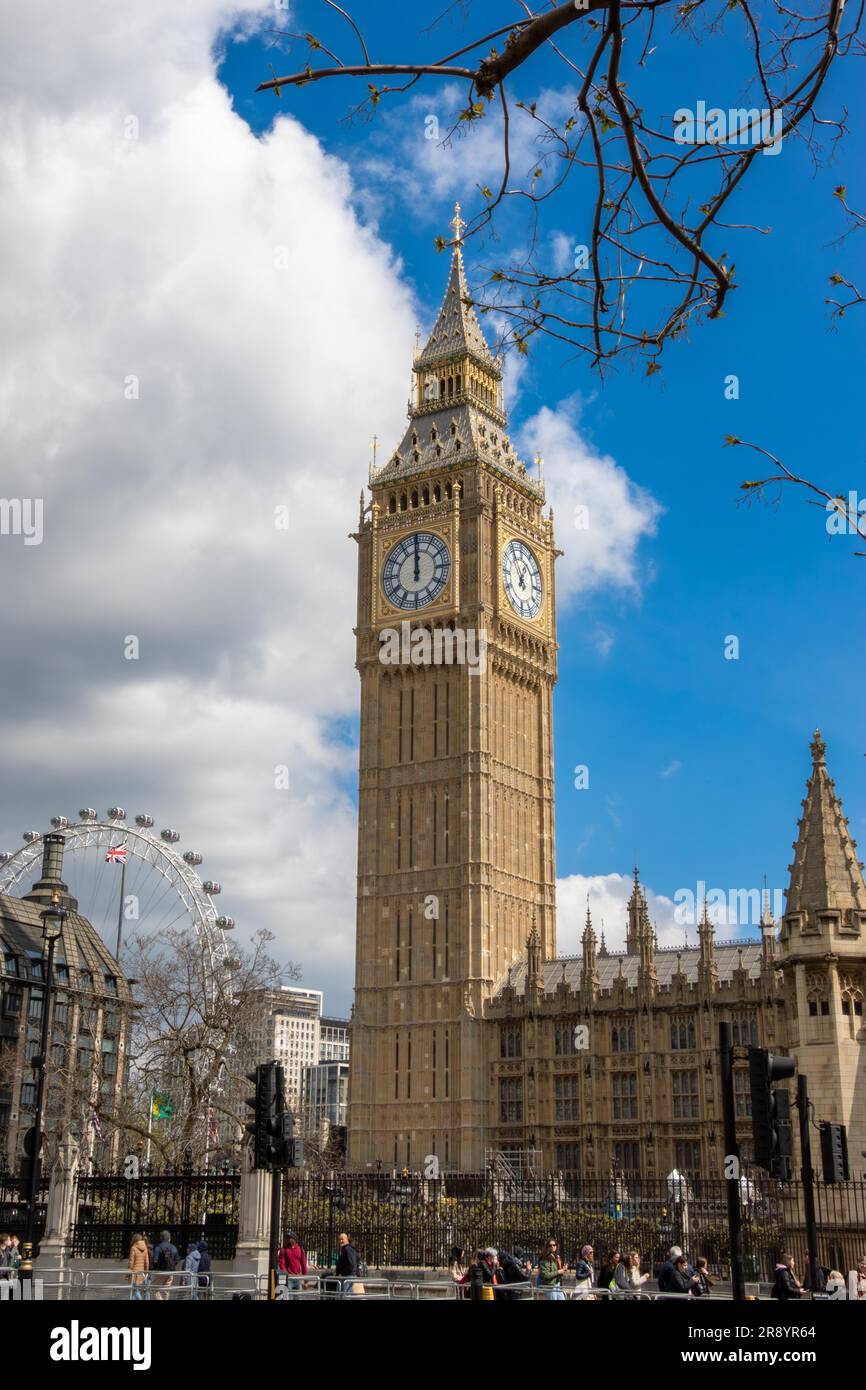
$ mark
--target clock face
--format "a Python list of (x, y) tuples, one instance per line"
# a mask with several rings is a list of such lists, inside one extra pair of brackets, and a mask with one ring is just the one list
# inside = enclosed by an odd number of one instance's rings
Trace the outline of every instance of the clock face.
[(398, 608), (414, 611), (426, 606), (435, 600), (444, 588), (450, 575), (451, 561), (448, 547), (439, 536), (429, 532), (420, 531), (404, 537), (393, 547), (385, 560), (382, 577), (384, 592), (389, 602)]
[(503, 552), (502, 566), (503, 582), (508, 599), (516, 613), (524, 619), (533, 619), (539, 614), (542, 601), (542, 580), (538, 562), (529, 547), (521, 541), (512, 538), (506, 545)]

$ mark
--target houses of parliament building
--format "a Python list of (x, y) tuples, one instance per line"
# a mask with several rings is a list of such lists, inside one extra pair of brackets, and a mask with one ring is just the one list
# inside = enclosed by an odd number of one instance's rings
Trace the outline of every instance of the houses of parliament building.
[[(719, 943), (705, 909), (696, 947), (658, 948), (636, 869), (623, 952), (607, 951), (587, 911), (580, 958), (556, 955), (552, 696), (556, 675), (555, 540), (542, 482), (521, 463), (508, 438), (501, 372), (471, 307), (463, 268), (459, 212), (445, 298), (428, 342), (415, 356), (408, 427), (395, 453), (370, 476), (371, 503), (362, 495), (358, 531), (357, 665), (361, 690), (356, 966), (348, 1114), (348, 1168), (420, 1168), (434, 1155), (443, 1171), (481, 1172), (495, 1155), (519, 1154), (540, 1171), (602, 1176), (617, 1168), (651, 1177), (679, 1170), (722, 1176), (723, 1152), (718, 1023), (731, 1022), (735, 1046), (756, 1045), (793, 1055), (807, 1077), (816, 1117), (847, 1124), (853, 1177), (866, 1167), (866, 1072), (866, 886), (860, 861), (816, 732), (783, 917), (775, 922), (765, 909), (758, 940)], [(744, 1157), (752, 1144), (746, 1058), (735, 1065), (736, 1115)]]

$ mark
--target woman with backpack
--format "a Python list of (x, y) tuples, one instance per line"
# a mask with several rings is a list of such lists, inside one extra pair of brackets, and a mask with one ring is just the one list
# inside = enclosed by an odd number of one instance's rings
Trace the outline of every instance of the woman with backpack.
[(171, 1242), (170, 1232), (166, 1230), (161, 1232), (160, 1242), (155, 1248), (153, 1254), (153, 1267), (155, 1271), (152, 1282), (154, 1298), (161, 1301), (167, 1300), (169, 1296), (169, 1289), (173, 1282), (173, 1275), (179, 1264), (179, 1254), (177, 1249)]

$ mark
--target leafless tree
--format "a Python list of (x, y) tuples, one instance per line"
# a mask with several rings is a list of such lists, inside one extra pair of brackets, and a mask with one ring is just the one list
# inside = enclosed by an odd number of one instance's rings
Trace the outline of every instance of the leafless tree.
[[(497, 309), (507, 325), (503, 338), (525, 353), (534, 335), (545, 334), (584, 354), (599, 369), (625, 353), (644, 357), (648, 375), (660, 370), (663, 347), (700, 321), (721, 316), (736, 285), (733, 247), (747, 232), (769, 232), (750, 223), (747, 189), (759, 179), (763, 158), (785, 141), (801, 141), (817, 163), (845, 132), (846, 108), (821, 115), (819, 105), (829, 75), (843, 57), (864, 55), (861, 27), (863, 0), (846, 10), (846, 0), (675, 0), (569, 0), (533, 8), (524, 0), (502, 5), (502, 24), (430, 62), (392, 54), (397, 61), (376, 61), (357, 21), (333, 0), (322, 0), (327, 21), (342, 26), (359, 56), (346, 62), (337, 52), (343, 38), (290, 34), (307, 45), (307, 62), (297, 71), (262, 82), (258, 90), (275, 92), (343, 78), (367, 86), (356, 112), (366, 113), (424, 83), (462, 84), (463, 98), (444, 141), (453, 141), (479, 121), (499, 119), (502, 136), (501, 167), (480, 190), (482, 206), (465, 230), (464, 239), (495, 228), (497, 213), (508, 202), (527, 208), (526, 250), (512, 263), (487, 267), (487, 279), (475, 295), (479, 310)], [(652, 69), (655, 50), (675, 52), (686, 75), (696, 44), (724, 37), (728, 25), (741, 40), (739, 71), (729, 73), (732, 110), (691, 113), (679, 103), (693, 86), (685, 74), (666, 110), (660, 109)], [(508, 85), (515, 75), (531, 76), (533, 59), (545, 48), (560, 59), (570, 107), (567, 117), (545, 99), (512, 102)], [(575, 197), (569, 223), (578, 227), (573, 265), (550, 267), (544, 218), (562, 215), (557, 199), (568, 187)], [(528, 167), (517, 167), (515, 132), (519, 120), (533, 133)], [(462, 0), (432, 19), (425, 40), (455, 11), (471, 24), (472, 0)]]
[[(172, 927), (155, 934), (140, 933), (130, 940), (124, 964), (135, 981), (136, 1007), (131, 1027), (130, 1066), (124, 1112), (104, 1118), (140, 1142), (150, 1136), (154, 1162), (176, 1163), (188, 1152), (198, 1162), (209, 1149), (211, 1156), (234, 1154), (244, 1124), (250, 1117), (243, 1102), (251, 1084), (244, 1078), (254, 1056), (252, 1035), (260, 1013), (262, 993), (302, 975), (298, 964), (281, 965), (269, 954), (273, 935), (260, 930), (246, 949), (236, 950), (228, 971), (214, 973), (205, 945), (192, 933)], [(168, 1093), (172, 1108), (171, 1118), (148, 1123), (152, 1092)], [(216, 1130), (217, 1140), (209, 1140), (209, 1130)]]

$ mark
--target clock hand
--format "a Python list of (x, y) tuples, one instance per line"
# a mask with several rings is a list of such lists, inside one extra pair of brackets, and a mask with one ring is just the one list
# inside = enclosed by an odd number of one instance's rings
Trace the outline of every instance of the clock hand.
[(419, 546), (417, 532), (414, 537), (414, 579), (416, 583), (418, 582), (420, 577), (419, 564)]

